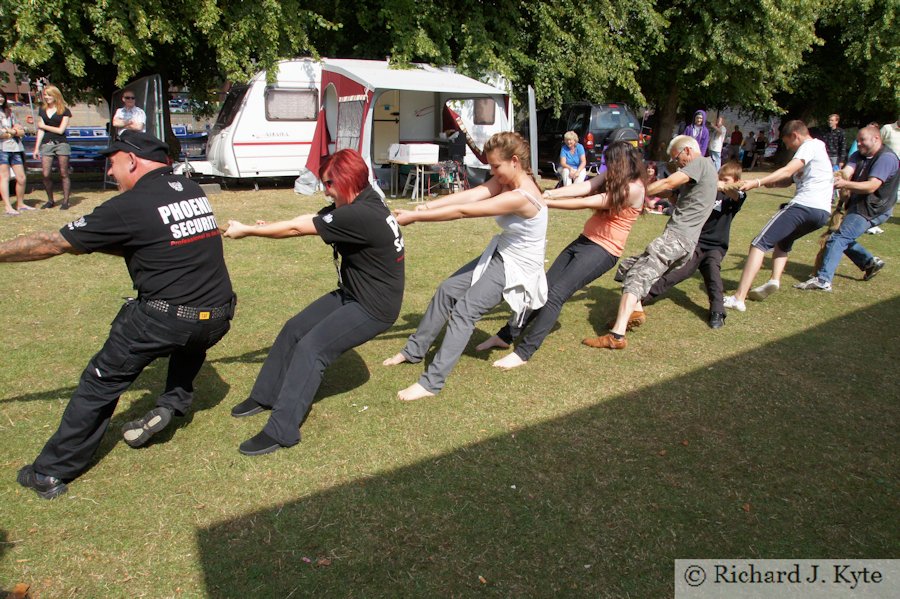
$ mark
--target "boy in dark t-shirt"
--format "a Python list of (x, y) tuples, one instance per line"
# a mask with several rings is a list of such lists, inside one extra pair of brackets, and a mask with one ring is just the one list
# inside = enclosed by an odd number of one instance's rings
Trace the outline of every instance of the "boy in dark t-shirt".
[(721, 263), (728, 249), (731, 223), (734, 217), (741, 208), (746, 198), (746, 193), (729, 188), (731, 185), (741, 180), (742, 166), (736, 161), (731, 161), (722, 166), (719, 172), (719, 189), (712, 212), (703, 226), (697, 245), (690, 259), (680, 268), (670, 271), (656, 281), (641, 302), (645, 305), (651, 303), (664, 294), (674, 286), (690, 277), (699, 269), (703, 277), (710, 304), (708, 325), (715, 330), (724, 326), (725, 313), (723, 284), (721, 277)]

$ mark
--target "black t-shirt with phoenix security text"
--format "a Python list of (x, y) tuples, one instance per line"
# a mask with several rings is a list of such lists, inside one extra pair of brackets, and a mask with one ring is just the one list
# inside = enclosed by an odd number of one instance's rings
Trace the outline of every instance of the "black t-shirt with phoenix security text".
[(227, 304), (234, 294), (224, 258), (221, 236), (211, 205), (199, 185), (182, 176), (174, 175), (168, 166), (147, 173), (130, 190), (113, 197), (88, 214), (64, 226), (59, 232), (77, 250), (87, 253), (108, 251), (122, 254), (136, 290), (141, 298), (163, 300), (171, 304), (198, 307), (213, 307)]
[(403, 297), (405, 254), (404, 242), (399, 225), (382, 199), (370, 185), (360, 193), (352, 203), (339, 207), (324, 210), (314, 217), (313, 224), (324, 242), (333, 245), (341, 257), (340, 274), (344, 291), (356, 300), (371, 315), (380, 321), (393, 323), (399, 315)]

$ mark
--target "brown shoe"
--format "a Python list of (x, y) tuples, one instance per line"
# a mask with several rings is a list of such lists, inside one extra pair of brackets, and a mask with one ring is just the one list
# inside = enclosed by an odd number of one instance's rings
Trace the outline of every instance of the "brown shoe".
[[(640, 326), (646, 322), (646, 315), (644, 311), (633, 311), (628, 320), (626, 326), (626, 331), (630, 331)], [(615, 324), (615, 318), (607, 323), (607, 328), (610, 329), (614, 328)]]
[(621, 349), (625, 349), (627, 346), (627, 338), (617, 339), (610, 333), (599, 337), (591, 338), (586, 338), (581, 342), (585, 345), (596, 348)]

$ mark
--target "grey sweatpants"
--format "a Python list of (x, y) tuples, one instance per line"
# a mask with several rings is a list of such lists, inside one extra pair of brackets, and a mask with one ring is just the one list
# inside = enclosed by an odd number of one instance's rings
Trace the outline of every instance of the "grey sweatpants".
[(437, 393), (443, 388), (446, 378), (461, 356), (474, 330), (475, 324), (486, 313), (502, 301), (502, 293), (505, 286), (505, 270), (502, 256), (495, 252), (485, 272), (473, 286), (471, 280), (478, 258), (459, 269), (439, 286), (414, 334), (410, 336), (401, 353), (410, 363), (418, 363), (422, 360), (446, 323), (446, 331), (443, 341), (434, 358), (418, 381), (421, 386), (432, 393)]

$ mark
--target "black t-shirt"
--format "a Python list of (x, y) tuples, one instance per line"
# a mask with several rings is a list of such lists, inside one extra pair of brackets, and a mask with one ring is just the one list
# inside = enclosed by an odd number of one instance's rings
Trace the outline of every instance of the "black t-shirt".
[(90, 213), (64, 226), (59, 233), (77, 249), (84, 252), (109, 251), (123, 254), (130, 275), (141, 299), (165, 300), (171, 304), (198, 307), (215, 307), (228, 303), (234, 295), (224, 259), (221, 236), (210, 204), (199, 185), (186, 178), (174, 175), (168, 166), (150, 172), (143, 176), (132, 189), (110, 199)]
[[(67, 108), (60, 114), (57, 110), (52, 117), (48, 117), (48, 116), (44, 108), (39, 109), (39, 116), (43, 121), (45, 125), (55, 127), (60, 127), (64, 117), (71, 117), (72, 115), (71, 111)], [(59, 134), (48, 131), (45, 130), (42, 140), (42, 144), (49, 142), (67, 142), (66, 134)]]
[(698, 242), (698, 247), (704, 250), (722, 248), (727, 252), (729, 246), (730, 228), (734, 217), (741, 209), (746, 197), (745, 192), (739, 192), (739, 198), (736, 202), (723, 192), (718, 191), (712, 212), (703, 226)]
[(349, 204), (320, 212), (313, 220), (315, 228), (325, 243), (332, 244), (341, 257), (340, 272), (343, 290), (362, 305), (365, 310), (375, 318), (384, 322), (394, 322), (399, 315), (403, 297), (405, 253), (404, 242), (399, 225), (384, 202), (374, 189), (367, 187)]

